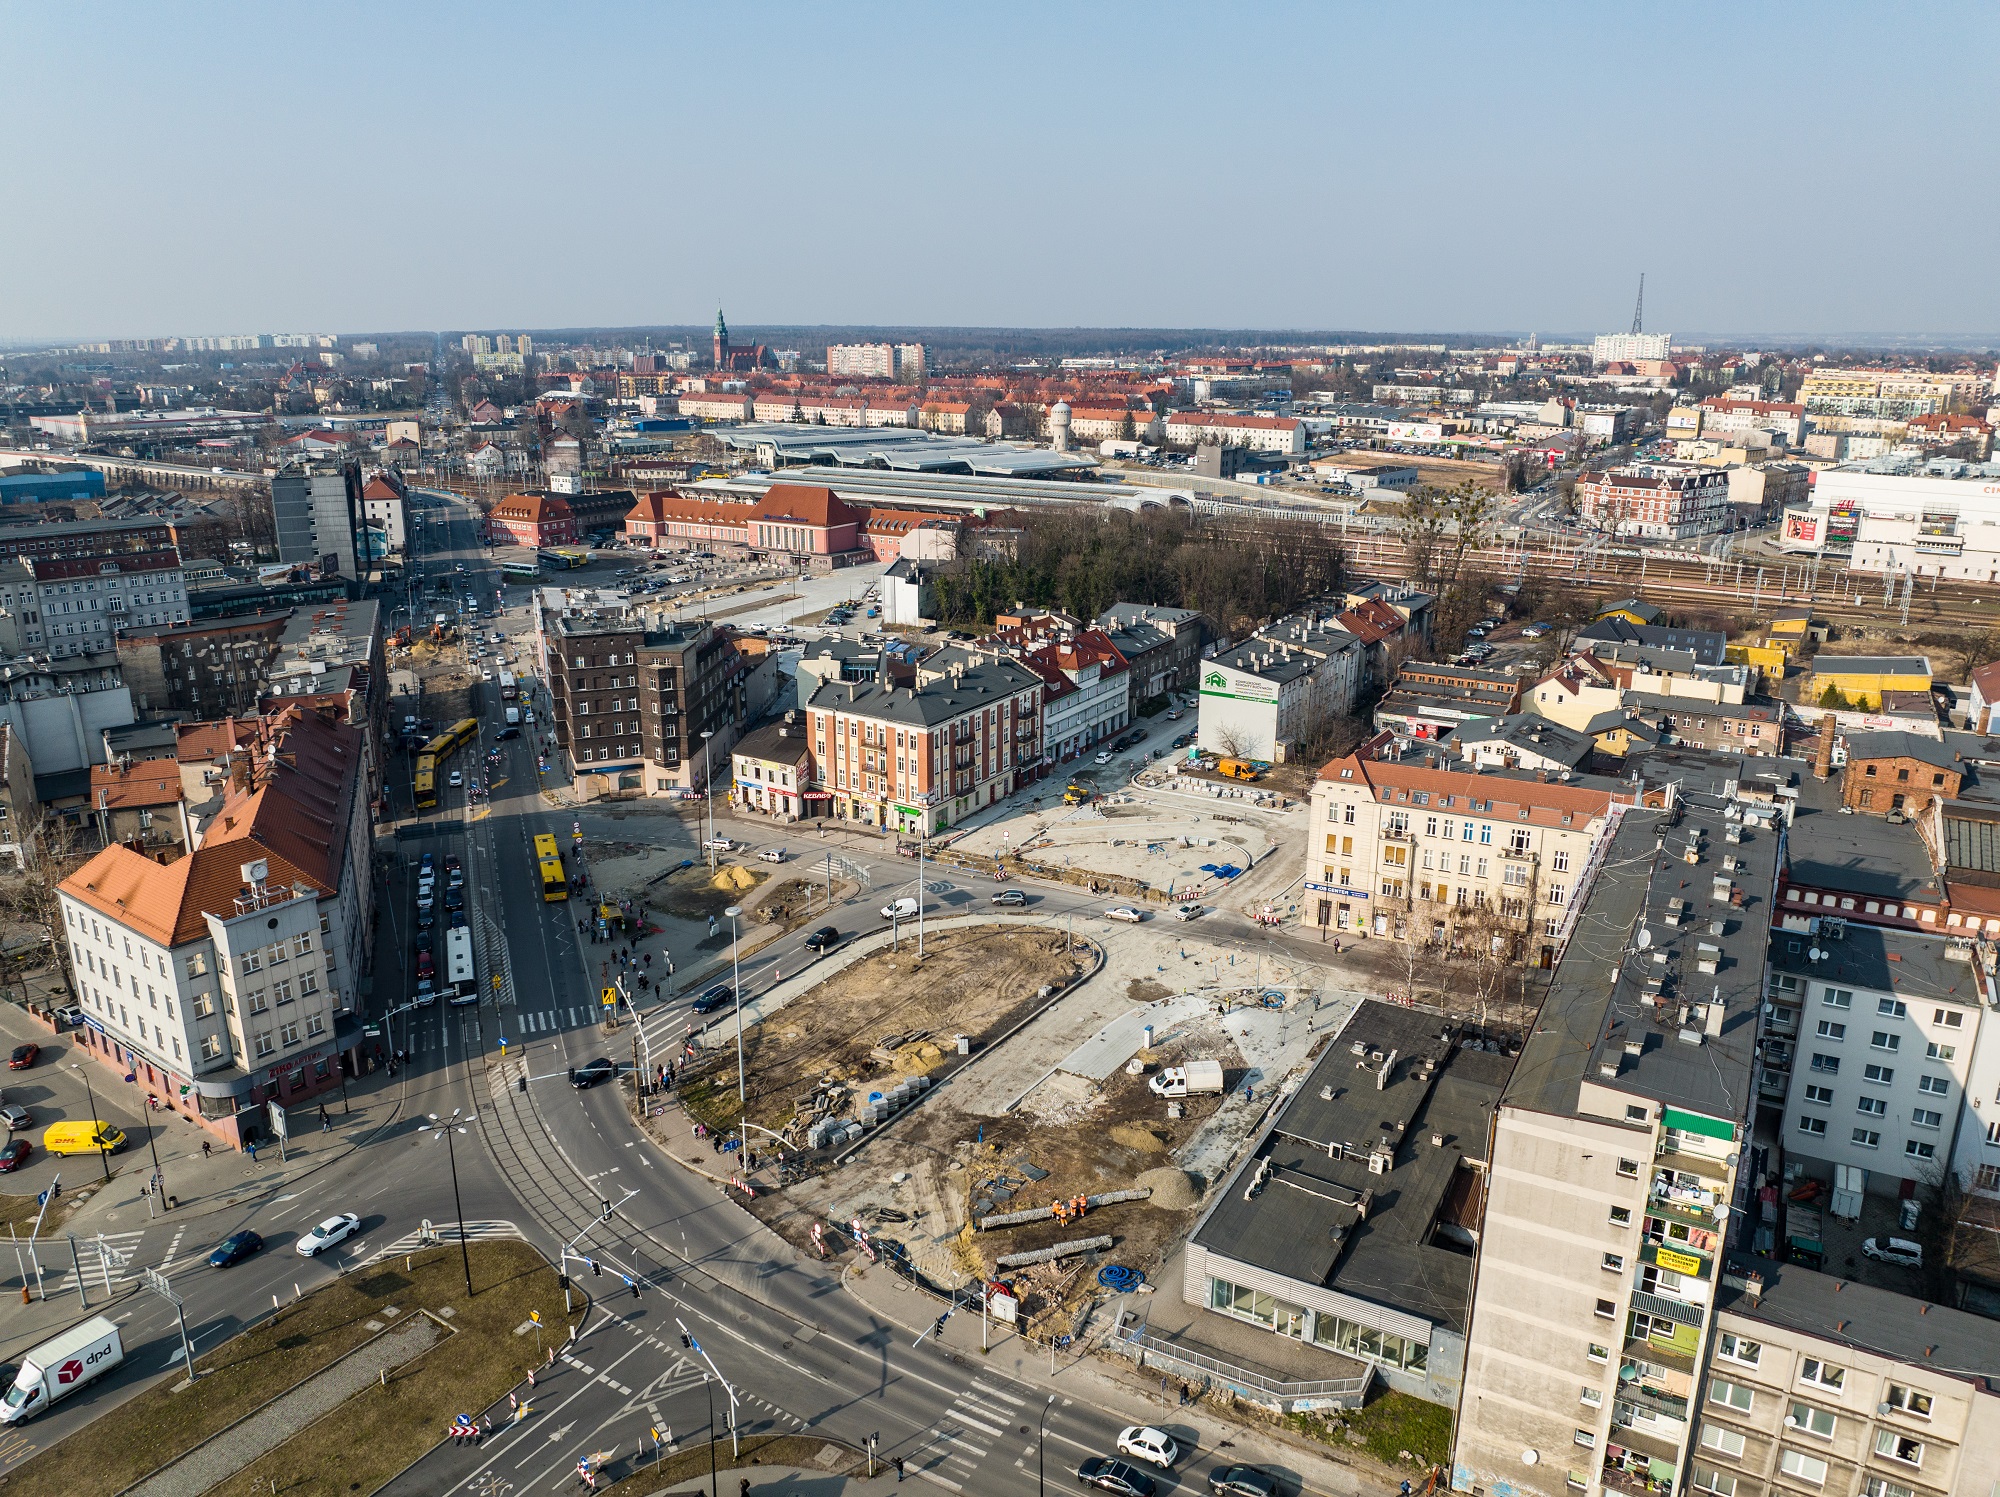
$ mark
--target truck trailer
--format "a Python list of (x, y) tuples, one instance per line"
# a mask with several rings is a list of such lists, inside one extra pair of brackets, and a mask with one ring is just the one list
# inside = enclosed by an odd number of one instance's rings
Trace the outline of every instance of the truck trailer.
[(124, 1355), (118, 1327), (106, 1317), (96, 1315), (24, 1353), (15, 1380), (0, 1400), (0, 1423), (15, 1424), (29, 1419), (122, 1363)]

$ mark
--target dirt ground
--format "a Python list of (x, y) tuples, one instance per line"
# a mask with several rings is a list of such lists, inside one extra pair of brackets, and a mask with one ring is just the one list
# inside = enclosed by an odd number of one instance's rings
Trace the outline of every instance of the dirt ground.
[(629, 891), (647, 905), (682, 920), (701, 920), (721, 916), (728, 907), (739, 904), (770, 876), (761, 869), (720, 861), (712, 872), (703, 861), (696, 860), (693, 867), (670, 872)]
[[(756, 1209), (779, 1230), (801, 1241), (815, 1218), (843, 1224), (857, 1215), (907, 1249), (918, 1268), (939, 1283), (1000, 1277), (1014, 1285), (1029, 1332), (1044, 1337), (1076, 1332), (1085, 1309), (1103, 1296), (1095, 1277), (1098, 1267), (1113, 1262), (1153, 1272), (1189, 1227), (1206, 1183), (1175, 1163), (1223, 1104), (1217, 1096), (1189, 1097), (1175, 1110), (1149, 1090), (1145, 1076), (1118, 1071), (1100, 1084), (1059, 1071), (1001, 1116), (967, 1116), (949, 1092), (922, 1106), (845, 1170), (788, 1188), (759, 1202)], [(1143, 1187), (1154, 1189), (1151, 1199), (1094, 1207), (1078, 1222), (1041, 1221), (974, 1232), (971, 1225), (975, 1199), (983, 1216), (1046, 1207), (1054, 1201)], [(1241, 1073), (1238, 1054), (1219, 1025), (1200, 1023), (1181, 1028), (1168, 1043), (1140, 1055), (1150, 1073), (1190, 1058), (1222, 1057), (1231, 1085)], [(1103, 1234), (1113, 1238), (1110, 1250), (1072, 1256), (1061, 1263), (999, 1269), (997, 1259)], [(1170, 992), (1157, 982), (1134, 978), (1125, 987), (1131, 1002), (1154, 1002)]]
[[(823, 1109), (845, 1116), (871, 1092), (957, 1062), (955, 1035), (972, 1035), (976, 1049), (991, 1042), (1037, 1005), (1043, 987), (1062, 984), (1084, 966), (1083, 956), (1064, 952), (1062, 936), (1045, 929), (993, 927), (932, 935), (920, 964), (910, 937), (899, 951), (882, 951), (853, 964), (746, 1032), (747, 1118), (754, 1125), (799, 1136)], [(683, 1105), (720, 1130), (737, 1121), (734, 1054), (725, 1054), (716, 1070), (682, 1088)]]

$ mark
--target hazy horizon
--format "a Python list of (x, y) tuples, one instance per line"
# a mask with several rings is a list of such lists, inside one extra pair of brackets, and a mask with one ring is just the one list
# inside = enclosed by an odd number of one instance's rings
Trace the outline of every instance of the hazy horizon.
[[(1968, 5), (1899, 12), (1856, 4), (1681, 13), (1585, 6), (1380, 8), (1020, 5), (975, 13), (897, 5), (730, 10), (606, 6), (553, 18), (544, 7), (356, 5), (309, 13), (220, 5), (188, 10), (113, 3), (88, 13), (8, 5), (9, 123), (25, 176), (0, 253), (0, 339), (10, 344), (245, 332), (706, 327), (720, 303), (736, 328), (1248, 331), (1308, 340), (1316, 328), (1367, 340), (1423, 337), (1393, 329), (1511, 329), (1565, 342), (1628, 327), (1639, 273), (1647, 273), (1645, 327), (1690, 341), (1938, 347), (1999, 342), (2000, 288), (1990, 273), (2000, 162), (1986, 69), (2000, 42), (2000, 8)], [(1921, 139), (1884, 122), (1922, 119)]]

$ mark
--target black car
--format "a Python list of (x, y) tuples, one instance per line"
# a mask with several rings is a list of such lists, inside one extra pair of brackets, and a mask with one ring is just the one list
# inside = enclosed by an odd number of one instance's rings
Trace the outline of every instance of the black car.
[(1155, 1485), (1152, 1478), (1127, 1463), (1107, 1458), (1088, 1458), (1079, 1465), (1076, 1474), (1080, 1484), (1116, 1494), (1120, 1497), (1153, 1497)]
[(265, 1242), (257, 1232), (245, 1230), (231, 1235), (218, 1244), (209, 1257), (209, 1264), (218, 1268), (230, 1266), (260, 1251)]
[(496, 741), (511, 741), (519, 738), (521, 733), (519, 728), (510, 726), (502, 729), (496, 736)]
[(692, 1012), (696, 1014), (706, 1014), (727, 1006), (732, 1002), (734, 995), (733, 989), (727, 984), (717, 984), (701, 994), (691, 1005)]
[(1280, 1489), (1276, 1480), (1258, 1468), (1242, 1465), (1230, 1465), (1216, 1468), (1209, 1474), (1209, 1488), (1214, 1497), (1276, 1497)]
[(578, 1068), (573, 1068), (568, 1075), (573, 1087), (579, 1090), (588, 1089), (602, 1081), (615, 1077), (617, 1070), (616, 1063), (609, 1058), (599, 1057)]
[(807, 937), (804, 943), (805, 950), (817, 952), (829, 950), (841, 940), (841, 934), (836, 927), (827, 926), (817, 929)]

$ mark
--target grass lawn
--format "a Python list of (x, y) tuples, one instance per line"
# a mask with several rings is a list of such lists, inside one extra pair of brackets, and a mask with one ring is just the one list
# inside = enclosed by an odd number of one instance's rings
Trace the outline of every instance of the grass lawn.
[[(715, 1451), (716, 1471), (748, 1470), (755, 1466), (792, 1467), (835, 1475), (866, 1472), (866, 1453), (840, 1443), (811, 1435), (747, 1436), (740, 1443), (740, 1453), (732, 1457), (728, 1440), (718, 1442)], [(705, 1492), (710, 1458), (708, 1445), (686, 1445), (656, 1466), (649, 1462), (598, 1491), (605, 1497), (643, 1497), (674, 1485), (700, 1480)], [(830, 1445), (840, 1456), (820, 1460)], [(735, 1482), (719, 1483), (727, 1491), (735, 1491)], [(617, 1477), (619, 1467), (605, 1473)]]
[(177, 1393), (163, 1380), (116, 1411), (117, 1439), (101, 1439), (88, 1428), (27, 1462), (7, 1478), (6, 1497), (72, 1497), (77, 1491), (118, 1492), (310, 1376), (374, 1335), (365, 1324), (393, 1304), (398, 1325), (419, 1310), (450, 1311), (454, 1334), (392, 1376), (387, 1390), (374, 1386), (319, 1422), (302, 1429), (271, 1455), (212, 1490), (247, 1495), (255, 1478), (282, 1475), (287, 1494), (341, 1497), (372, 1489), (435, 1443), (452, 1413), (484, 1407), (504, 1394), (537, 1358), (535, 1338), (512, 1335), (533, 1308), (556, 1335), (567, 1334), (555, 1274), (537, 1252), (518, 1242), (473, 1243), (472, 1279), (481, 1292), (468, 1302), (457, 1247), (419, 1253), (407, 1274), (399, 1257), (353, 1271), (196, 1361), (202, 1375), (193, 1388)]
[(1374, 1460), (1391, 1467), (1399, 1466), (1399, 1452), (1408, 1451), (1430, 1466), (1448, 1461), (1452, 1430), (1451, 1409), (1387, 1389), (1373, 1396), (1360, 1411), (1344, 1415), (1345, 1432), (1312, 1416), (1291, 1415), (1289, 1422), (1302, 1433), (1336, 1446), (1353, 1443), (1348, 1437), (1358, 1435), (1360, 1448)]

